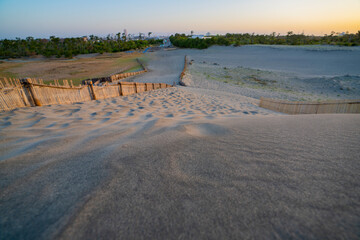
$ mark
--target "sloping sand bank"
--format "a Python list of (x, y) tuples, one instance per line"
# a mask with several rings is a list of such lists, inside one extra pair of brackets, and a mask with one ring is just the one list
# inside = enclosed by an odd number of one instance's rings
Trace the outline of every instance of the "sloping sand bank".
[(231, 95), (221, 98), (215, 94), (206, 95), (199, 89), (171, 88), (126, 97), (95, 101), (79, 104), (20, 109), (0, 114), (1, 123), (0, 140), (0, 230), (2, 239), (143, 239), (237, 239), (254, 238), (258, 239), (293, 238), (336, 238), (355, 239), (359, 234), (360, 208), (360, 164), (359, 159), (360, 115), (320, 115), (290, 116), (277, 114), (254, 106), (250, 98)]
[[(149, 53), (149, 72), (135, 79), (140, 82), (164, 82), (170, 84), (179, 79), (185, 53), (195, 60), (186, 77), (190, 87), (178, 87), (158, 90), (129, 96), (75, 104), (16, 109), (12, 111), (0, 113), (0, 239), (7, 239), (357, 239), (360, 231), (360, 155), (359, 151), (360, 133), (360, 115), (347, 114), (289, 116), (257, 107), (258, 97), (266, 95), (290, 97), (295, 94), (272, 93), (262, 88), (243, 87), (191, 74), (196, 69), (213, 70), (236, 67), (257, 49), (211, 48), (205, 51), (189, 50)], [(276, 49), (269, 49), (271, 57)], [(231, 51), (240, 51), (232, 56)]]

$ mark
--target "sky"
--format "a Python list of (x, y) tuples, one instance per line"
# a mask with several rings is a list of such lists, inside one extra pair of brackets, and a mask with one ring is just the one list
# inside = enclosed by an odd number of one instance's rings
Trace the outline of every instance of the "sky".
[(60, 37), (74, 37), (92, 35), (105, 36), (110, 33), (117, 34), (125, 29), (133, 34), (153, 32), (153, 35), (164, 35), (176, 33), (185, 33), (190, 34), (191, 29), (196, 34), (203, 34), (209, 32), (213, 34), (238, 33), (249, 33), (266, 34), (274, 32), (284, 34), (289, 32), (319, 35), (329, 34), (333, 31), (354, 33), (360, 30), (360, 0), (138, 0), (134, 1), (114, 0), (0, 0), (0, 39), (8, 38), (13, 39), (17, 37), (24, 38), (28, 36), (46, 38), (53, 35)]

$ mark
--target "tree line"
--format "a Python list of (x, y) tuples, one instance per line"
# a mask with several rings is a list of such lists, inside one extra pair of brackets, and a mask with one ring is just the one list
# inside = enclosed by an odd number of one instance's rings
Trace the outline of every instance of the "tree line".
[(154, 44), (158, 44), (162, 43), (162, 40), (148, 39), (150, 40), (131, 40), (127, 41), (117, 33), (116, 37), (111, 37), (109, 34), (107, 38), (102, 38), (92, 35), (88, 38), (83, 37), (69, 38), (61, 38), (52, 36), (48, 39), (36, 39), (32, 37), (28, 37), (25, 39), (16, 38), (15, 40), (10, 40), (6, 39), (0, 40), (0, 58), (12, 58), (27, 57), (37, 55), (42, 55), (46, 57), (50, 57), (55, 56), (59, 58), (63, 56), (67, 58), (71, 58), (76, 55), (80, 54), (97, 53), (126, 51), (134, 49), (140, 49), (148, 47)]
[(310, 36), (302, 34), (295, 34), (289, 31), (286, 36), (274, 33), (267, 35), (258, 35), (246, 33), (247, 34), (231, 34), (211, 36), (211, 37), (205, 39), (193, 38), (184, 34), (176, 34), (171, 36), (170, 39), (173, 45), (182, 48), (191, 48), (204, 49), (214, 45), (231, 46), (229, 45), (238, 46), (252, 44), (282, 45), (327, 45), (350, 46), (360, 46), (360, 30), (355, 34), (351, 34), (347, 33), (342, 35), (338, 35), (333, 32), (329, 35), (319, 36)]

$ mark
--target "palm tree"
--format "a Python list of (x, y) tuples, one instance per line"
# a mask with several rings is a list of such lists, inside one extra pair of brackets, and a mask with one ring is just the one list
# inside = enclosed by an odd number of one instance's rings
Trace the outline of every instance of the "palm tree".
[(150, 39), (150, 37), (152, 33), (153, 32), (148, 32), (148, 36)]
[(116, 34), (118, 42), (120, 39), (121, 33), (120, 32)]

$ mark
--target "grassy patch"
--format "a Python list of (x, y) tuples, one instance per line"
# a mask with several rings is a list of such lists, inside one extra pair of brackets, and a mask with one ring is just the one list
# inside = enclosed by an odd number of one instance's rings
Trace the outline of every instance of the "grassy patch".
[(133, 67), (129, 69), (128, 68), (125, 72), (124, 70), (124, 73), (135, 72), (143, 70), (141, 66), (139, 65)]
[(72, 80), (75, 85), (79, 85), (82, 80), (92, 78), (109, 76), (120, 72), (126, 70), (125, 72), (134, 72), (142, 69), (136, 60), (136, 58), (140, 58), (143, 63), (150, 61), (149, 57), (144, 57), (144, 55), (140, 53), (129, 54), (119, 53), (115, 53), (113, 54), (106, 54), (92, 57), (68, 60), (56, 59), (47, 59), (34, 61), (20, 62), (22, 63), (12, 62), (2, 62), (0, 65), (0, 77), (13, 78), (22, 78), (27, 77), (41, 79), (46, 83), (53, 83), (55, 79), (62, 80)]
[(0, 77), (7, 78), (18, 78), (18, 75), (10, 70), (13, 68), (21, 67), (24, 64), (22, 63), (14, 63), (2, 62), (2, 64), (0, 64)]

